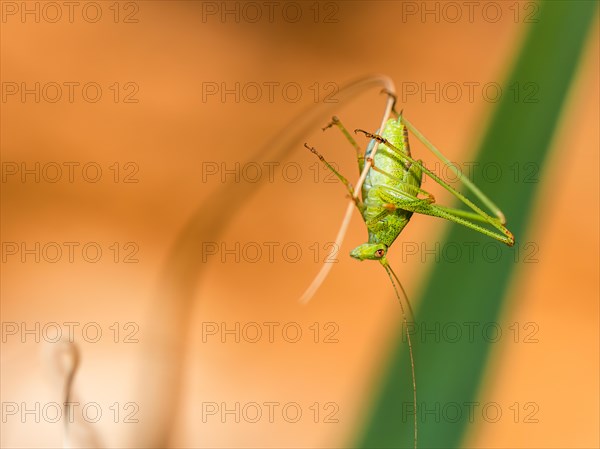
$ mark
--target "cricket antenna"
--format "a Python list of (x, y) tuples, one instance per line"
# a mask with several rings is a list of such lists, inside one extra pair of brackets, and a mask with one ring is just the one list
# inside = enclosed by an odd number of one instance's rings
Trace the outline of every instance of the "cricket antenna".
[(410, 334), (407, 317), (397, 286), (399, 286), (405, 301), (408, 306), (411, 316), (411, 321), (414, 321), (414, 315), (406, 292), (397, 276), (385, 258), (380, 261), (386, 271), (394, 289), (397, 298), (399, 303), (403, 319), (404, 326), (406, 330), (406, 335), (408, 344), (411, 366), (413, 393), (414, 415), (414, 449), (417, 449), (417, 401), (415, 369), (412, 344)]
[(387, 261), (388, 260), (385, 260), (384, 267), (389, 271), (388, 274), (391, 273), (395, 279), (397, 284), (402, 292), (402, 295), (408, 308), (410, 317), (410, 320), (414, 322), (415, 320), (415, 316), (410, 302), (408, 298), (408, 296), (401, 282)]
[[(373, 158), (379, 146), (375, 146), (371, 154), (371, 159), (366, 161), (360, 176), (354, 188), (352, 197), (350, 199), (344, 216), (336, 237), (334, 245), (334, 249), (339, 249), (343, 243), (352, 215), (359, 194), (360, 194), (362, 186), (371, 167)], [(303, 304), (307, 304), (320, 287), (328, 275), (333, 265), (326, 262), (298, 301)], [(381, 91), (389, 95), (379, 129), (383, 129), (391, 113), (394, 109), (396, 101), (396, 96), (394, 93), (395, 87), (393, 81), (387, 77), (384, 79), (386, 87)]]

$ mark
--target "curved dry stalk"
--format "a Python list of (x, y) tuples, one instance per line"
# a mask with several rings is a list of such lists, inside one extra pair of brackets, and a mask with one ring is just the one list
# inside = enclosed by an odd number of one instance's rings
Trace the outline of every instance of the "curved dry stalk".
[[(366, 159), (364, 167), (354, 188), (352, 198), (350, 199), (335, 240), (334, 248), (340, 248), (345, 238), (355, 206), (355, 200), (360, 193), (363, 184), (369, 171), (372, 166), (374, 157), (379, 146), (375, 145), (370, 158)], [(305, 304), (309, 302), (320, 287), (328, 275), (332, 267), (332, 264), (325, 262), (309, 286), (302, 295), (299, 300), (300, 303)], [(396, 99), (392, 95), (388, 95), (388, 97), (379, 129), (383, 129), (392, 111)], [(392, 80), (388, 77), (384, 77), (385, 86), (384, 90), (391, 93), (395, 92), (395, 86)]]
[[(153, 320), (149, 325), (155, 332), (145, 340), (147, 354), (152, 356), (145, 359), (139, 384), (141, 397), (150, 399), (149, 392), (160, 392), (152, 400), (152, 404), (144, 407), (146, 428), (137, 434), (135, 444), (144, 447), (168, 447), (178, 418), (181, 390), (184, 359), (192, 317), (191, 310), (195, 293), (206, 266), (202, 261), (202, 242), (218, 240), (219, 236), (235, 218), (238, 208), (223, 207), (223, 204), (242, 204), (250, 199), (265, 182), (262, 180), (254, 184), (228, 183), (207, 199), (194, 213), (178, 235), (165, 261), (159, 280), (158, 291), (152, 309)], [(260, 164), (264, 161), (284, 161), (300, 146), (301, 141), (310, 130), (314, 129), (344, 103), (349, 102), (359, 94), (373, 88), (385, 89), (393, 86), (389, 78), (383, 75), (372, 75), (357, 80), (340, 89), (338, 93), (339, 103), (319, 103), (317, 107), (313, 105), (293, 120), (251, 157), (249, 161)]]

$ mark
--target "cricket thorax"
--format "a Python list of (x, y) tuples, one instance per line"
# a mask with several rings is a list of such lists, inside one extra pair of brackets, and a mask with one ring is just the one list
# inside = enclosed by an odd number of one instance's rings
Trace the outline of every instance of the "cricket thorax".
[(369, 233), (369, 243), (381, 243), (386, 244), (389, 248), (395, 240), (409, 222), (412, 213), (406, 211), (398, 210), (398, 211), (390, 213), (381, 219), (367, 225)]

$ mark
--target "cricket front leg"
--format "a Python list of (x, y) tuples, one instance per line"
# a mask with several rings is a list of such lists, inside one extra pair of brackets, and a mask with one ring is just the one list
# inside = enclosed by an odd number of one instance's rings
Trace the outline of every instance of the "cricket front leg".
[(353, 188), (349, 181), (332, 166), (314, 147), (310, 147), (309, 145), (305, 143), (304, 146), (319, 158), (324, 165), (343, 183), (348, 191), (358, 210), (362, 213), (363, 207), (363, 203), (357, 198), (359, 197), (354, 197), (354, 193)]

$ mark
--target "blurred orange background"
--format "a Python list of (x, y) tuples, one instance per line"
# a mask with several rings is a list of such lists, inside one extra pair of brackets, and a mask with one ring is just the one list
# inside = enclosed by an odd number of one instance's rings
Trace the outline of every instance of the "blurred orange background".
[[(35, 412), (22, 422), (21, 408), (62, 402), (62, 387), (48, 360), (50, 323), (73, 323), (82, 361), (73, 390), (81, 404), (95, 403), (103, 414), (96, 424), (75, 417), (82, 434), (73, 441), (92, 446), (91, 435), (108, 447), (338, 447), (350, 445), (367, 414), (400, 316), (388, 282), (376, 265), (351, 261), (347, 251), (367, 239), (364, 227), (356, 215), (332, 273), (308, 307), (296, 303), (325, 258), (347, 204), (341, 184), (326, 182), (326, 172), (301, 145), (292, 150), (289, 167), (280, 162), (274, 177), (250, 201), (221, 204), (237, 214), (217, 243), (217, 254), (208, 259), (191, 298), (170, 297), (162, 282), (171, 249), (200, 206), (234, 177), (222, 172), (239, 166), (300, 114), (350, 81), (372, 73), (383, 73), (395, 80), (405, 115), (453, 161), (470, 161), (494, 106), (479, 86), (503, 82), (526, 31), (532, 2), (502, 3), (495, 23), (476, 8), (472, 22), (464, 9), (458, 22), (442, 1), (439, 18), (406, 9), (407, 2), (296, 2), (293, 7), (273, 6), (271, 21), (264, 5), (255, 24), (253, 8), (238, 2), (77, 2), (72, 11), (60, 2), (2, 2), (1, 61), (2, 237), (2, 447), (58, 447), (64, 429), (46, 416), (35, 422)], [(554, 139), (549, 165), (539, 174), (540, 192), (527, 241), (539, 248), (534, 264), (520, 260), (502, 325), (536, 323), (539, 330), (535, 345), (503, 341), (495, 346), (481, 402), (518, 403), (535, 402), (539, 407), (537, 424), (475, 421), (465, 442), (466, 447), (599, 447), (598, 177), (599, 105), (598, 25), (596, 21)], [(385, 98), (375, 88), (336, 112), (349, 128), (377, 129)], [(318, 128), (305, 137), (354, 181), (356, 174), (354, 150), (335, 129), (323, 134)], [(403, 258), (399, 249), (394, 264), (410, 296), (416, 297), (433, 258)], [(401, 237), (405, 242), (436, 242), (446, 222), (418, 216)], [(281, 414), (285, 405), (297, 403), (303, 412), (297, 423)], [(412, 87), (435, 89), (436, 83), (449, 88), (446, 94), (409, 93)], [(220, 409), (247, 406), (239, 423)], [(457, 83), (462, 97), (454, 102), (450, 89)], [(473, 99), (468, 98), (466, 84), (476, 82)], [(259, 403), (263, 418), (251, 423), (256, 407)], [(298, 261), (282, 248), (303, 251)], [(265, 403), (276, 403), (271, 421)], [(35, 171), (21, 179), (23, 165)], [(8, 404), (19, 404), (19, 411), (12, 415)], [(52, 182), (57, 164), (63, 176)], [(68, 163), (73, 167), (73, 181), (68, 180)], [(23, 255), (21, 242), (34, 252)], [(91, 102), (99, 85), (101, 98)], [(240, 12), (224, 15), (221, 7)], [(91, 343), (98, 327), (103, 334)], [(55, 101), (57, 84), (63, 96)], [(247, 179), (256, 167), (247, 166)]]

